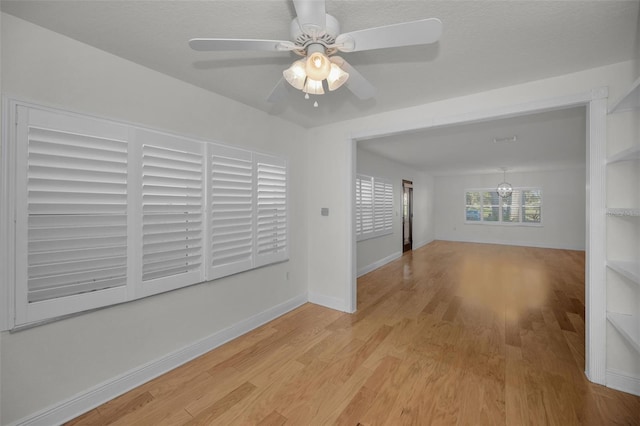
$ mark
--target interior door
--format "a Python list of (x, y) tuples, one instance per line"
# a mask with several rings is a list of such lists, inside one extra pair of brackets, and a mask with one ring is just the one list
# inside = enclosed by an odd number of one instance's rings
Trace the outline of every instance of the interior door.
[(413, 205), (413, 185), (411, 181), (403, 180), (403, 199), (402, 203), (403, 219), (403, 252), (411, 250), (413, 241), (412, 234)]

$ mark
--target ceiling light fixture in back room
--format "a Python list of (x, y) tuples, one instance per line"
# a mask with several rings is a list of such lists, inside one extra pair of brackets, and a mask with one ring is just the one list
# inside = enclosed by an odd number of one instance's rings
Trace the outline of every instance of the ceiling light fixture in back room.
[(294, 61), (291, 66), (283, 71), (283, 76), (266, 100), (273, 102), (285, 98), (287, 94), (287, 88), (285, 82), (308, 95), (323, 95), (326, 89), (333, 91), (344, 85), (357, 97), (363, 100), (372, 98), (377, 91), (363, 76), (341, 57), (335, 55), (338, 51), (344, 53), (433, 43), (438, 41), (442, 32), (442, 23), (437, 17), (342, 33), (337, 19), (325, 12), (325, 0), (293, 0), (297, 17), (292, 20), (290, 27), (291, 41), (282, 40), (206, 38), (194, 38), (189, 41), (190, 48), (200, 51), (253, 51), (292, 52), (304, 58)]
[(497, 191), (500, 197), (503, 198), (507, 198), (512, 195), (513, 189), (513, 188), (511, 184), (506, 181), (506, 174), (507, 168), (502, 166), (500, 170), (504, 171), (503, 172), (503, 180), (497, 187)]

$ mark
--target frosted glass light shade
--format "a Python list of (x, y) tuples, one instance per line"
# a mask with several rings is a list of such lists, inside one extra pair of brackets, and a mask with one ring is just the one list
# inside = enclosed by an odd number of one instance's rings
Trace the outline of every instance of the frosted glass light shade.
[(325, 93), (322, 85), (322, 81), (317, 81), (310, 78), (307, 78), (303, 91), (306, 93), (316, 95), (320, 95)]
[(298, 60), (292, 64), (289, 68), (283, 71), (283, 76), (288, 83), (298, 90), (302, 90), (304, 86), (305, 80), (307, 76), (305, 70), (305, 60)]
[(334, 91), (340, 87), (348, 80), (349, 74), (342, 70), (339, 66), (332, 62), (330, 72), (327, 78), (328, 88), (330, 91)]
[(327, 78), (331, 70), (331, 64), (327, 56), (320, 52), (315, 52), (307, 57), (305, 69), (306, 75), (310, 78), (317, 81), (321, 81)]
[(500, 197), (505, 198), (510, 197), (513, 191), (513, 188), (511, 184), (507, 182), (501, 182), (497, 187), (497, 191)]

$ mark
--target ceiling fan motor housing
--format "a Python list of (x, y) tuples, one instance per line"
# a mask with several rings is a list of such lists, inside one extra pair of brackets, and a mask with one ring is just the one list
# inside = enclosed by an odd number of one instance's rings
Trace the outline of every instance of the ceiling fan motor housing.
[(298, 18), (294, 18), (291, 23), (290, 30), (292, 40), (304, 50), (309, 44), (322, 44), (325, 48), (330, 45), (334, 44), (337, 37), (340, 33), (340, 25), (336, 18), (326, 13), (326, 23), (324, 29), (319, 29), (315, 35), (314, 32), (310, 31), (305, 32), (298, 23)]

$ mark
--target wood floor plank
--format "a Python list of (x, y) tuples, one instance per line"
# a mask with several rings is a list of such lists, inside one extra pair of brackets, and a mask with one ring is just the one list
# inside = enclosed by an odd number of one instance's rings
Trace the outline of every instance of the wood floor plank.
[(191, 420), (184, 425), (209, 425), (231, 407), (247, 397), (251, 392), (255, 391), (256, 386), (249, 382), (245, 382), (237, 388), (233, 390), (206, 409), (201, 412)]
[(226, 425), (452, 425), (613, 425), (640, 426), (640, 398), (588, 382), (584, 374), (585, 315), (584, 310), (584, 252), (564, 250), (434, 241), (358, 279), (358, 311), (352, 315), (308, 303), (71, 421), (68, 425), (172, 425), (195, 424)]

